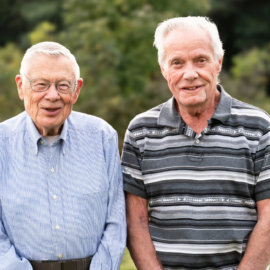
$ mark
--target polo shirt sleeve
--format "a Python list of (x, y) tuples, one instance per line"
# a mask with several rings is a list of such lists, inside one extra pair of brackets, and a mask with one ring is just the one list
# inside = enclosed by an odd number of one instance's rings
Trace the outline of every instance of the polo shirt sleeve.
[(121, 162), (123, 175), (124, 185), (124, 190), (128, 192), (136, 195), (145, 199), (148, 198), (146, 190), (143, 179), (141, 167), (142, 155), (140, 147), (138, 143), (135, 139), (134, 134), (128, 129), (126, 132), (125, 136)]
[(255, 200), (258, 201), (270, 198), (270, 126), (269, 126), (260, 139), (259, 145), (258, 145), (255, 158), (255, 174), (256, 178), (255, 195)]

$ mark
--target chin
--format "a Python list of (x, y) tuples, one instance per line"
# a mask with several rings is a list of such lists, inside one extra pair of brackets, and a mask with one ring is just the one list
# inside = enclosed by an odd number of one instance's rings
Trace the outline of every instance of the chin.
[(193, 107), (197, 107), (202, 105), (206, 102), (205, 98), (204, 100), (199, 100), (197, 99), (192, 101), (190, 100), (181, 102), (180, 105), (181, 103), (184, 107), (188, 107), (192, 108)]

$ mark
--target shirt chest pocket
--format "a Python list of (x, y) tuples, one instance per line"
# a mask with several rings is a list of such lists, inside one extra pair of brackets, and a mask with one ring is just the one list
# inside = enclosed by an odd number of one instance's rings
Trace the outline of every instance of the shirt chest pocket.
[(69, 229), (79, 237), (82, 238), (101, 238), (104, 229), (107, 211), (107, 193), (108, 192), (104, 191), (97, 192), (72, 196), (72, 207), (70, 215), (69, 224)]

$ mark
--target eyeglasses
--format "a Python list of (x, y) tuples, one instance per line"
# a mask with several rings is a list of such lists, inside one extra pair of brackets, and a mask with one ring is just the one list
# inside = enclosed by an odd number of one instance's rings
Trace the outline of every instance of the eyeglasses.
[(32, 90), (38, 92), (43, 92), (47, 91), (50, 87), (51, 84), (55, 84), (55, 87), (58, 92), (65, 94), (71, 93), (74, 91), (77, 84), (77, 83), (73, 81), (63, 80), (53, 83), (48, 81), (48, 80), (40, 78), (38, 78), (30, 80), (27, 76), (23, 74), (29, 82)]

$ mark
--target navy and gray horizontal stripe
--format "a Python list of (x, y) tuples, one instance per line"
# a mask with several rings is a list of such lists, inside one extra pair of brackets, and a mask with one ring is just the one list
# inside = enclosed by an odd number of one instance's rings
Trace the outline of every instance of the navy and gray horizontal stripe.
[(244, 253), (249, 236), (257, 221), (256, 202), (270, 197), (270, 165), (269, 152), (270, 134), (269, 130), (270, 120), (268, 114), (257, 108), (234, 99), (225, 92), (222, 87), (218, 86), (221, 96), (219, 104), (208, 125), (199, 137), (194, 131), (184, 123), (174, 105), (174, 98), (163, 104), (135, 117), (131, 122), (126, 133), (122, 158), (122, 168), (124, 176), (124, 190), (149, 200), (149, 211), (150, 219), (149, 224), (151, 236), (157, 252), (165, 269), (236, 269)]

